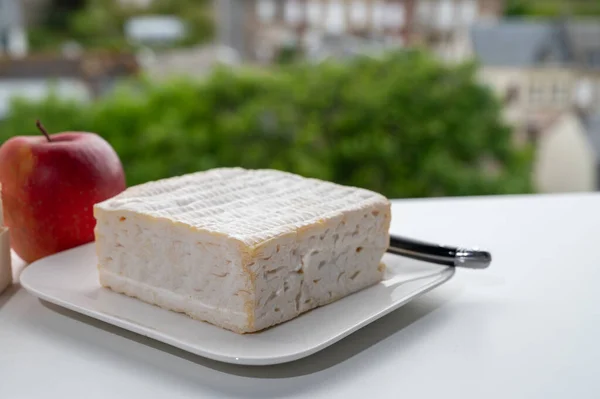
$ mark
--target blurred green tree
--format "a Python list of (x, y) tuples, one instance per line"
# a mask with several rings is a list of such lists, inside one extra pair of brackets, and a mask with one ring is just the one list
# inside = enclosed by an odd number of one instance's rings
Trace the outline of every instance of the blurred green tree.
[(210, 0), (153, 0), (148, 7), (136, 6), (134, 2), (126, 3), (114, 0), (79, 0), (71, 4), (55, 0), (56, 3), (52, 5), (42, 25), (32, 30), (30, 35), (31, 45), (34, 50), (53, 50), (66, 40), (75, 40), (88, 49), (112, 49), (119, 50), (132, 48), (125, 38), (124, 27), (127, 20), (135, 16), (148, 15), (169, 15), (181, 18), (186, 26), (187, 34), (184, 40), (174, 46), (186, 46), (205, 42), (211, 38), (214, 30)]
[(507, 0), (505, 4), (504, 15), (514, 17), (551, 18), (555, 18), (563, 16), (596, 16), (600, 15), (600, 0)]
[(175, 175), (222, 166), (240, 166), (250, 168), (274, 168), (378, 191), (390, 197), (415, 197), (523, 193), (530, 192), (531, 152), (526, 148), (518, 148), (513, 144), (511, 130), (500, 120), (500, 105), (492, 93), (475, 82), (475, 65), (444, 66), (424, 53), (413, 51), (389, 54), (380, 58), (361, 57), (346, 63), (327, 62), (317, 66), (294, 64), (271, 70), (240, 70), (218, 69), (207, 79), (197, 81), (181, 78), (159, 83), (142, 79), (124, 84), (111, 95), (91, 104), (80, 104), (51, 97), (41, 102), (14, 101), (9, 117), (0, 126), (0, 141), (14, 135), (36, 134), (35, 119), (39, 117), (50, 131), (79, 130), (98, 132), (112, 144), (122, 159), (130, 185)]

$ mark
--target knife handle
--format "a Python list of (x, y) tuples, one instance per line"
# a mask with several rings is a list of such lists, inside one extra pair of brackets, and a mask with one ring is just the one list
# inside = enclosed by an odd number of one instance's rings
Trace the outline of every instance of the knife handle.
[(484, 269), (488, 268), (493, 258), (489, 252), (475, 248), (454, 247), (430, 243), (395, 235), (390, 235), (390, 244), (387, 252), (406, 257), (418, 260), (447, 266), (474, 269)]

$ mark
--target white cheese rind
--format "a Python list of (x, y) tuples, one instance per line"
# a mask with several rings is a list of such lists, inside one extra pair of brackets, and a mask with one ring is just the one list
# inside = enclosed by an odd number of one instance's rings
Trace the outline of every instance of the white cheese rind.
[(380, 261), (389, 243), (390, 205), (386, 198), (376, 193), (272, 170), (247, 170), (239, 168), (224, 168), (167, 179), (130, 188), (117, 196), (94, 206), (100, 281), (104, 286), (170, 310), (186, 313), (190, 316), (239, 333), (255, 332), (294, 318), (306, 311), (329, 303), (380, 281), (384, 275)]

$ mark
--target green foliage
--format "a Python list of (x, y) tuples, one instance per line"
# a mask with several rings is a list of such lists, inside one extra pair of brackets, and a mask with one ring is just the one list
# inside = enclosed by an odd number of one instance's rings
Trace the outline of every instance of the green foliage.
[[(145, 15), (165, 15), (176, 16), (182, 19), (186, 27), (187, 37), (180, 42), (173, 45), (178, 46), (195, 45), (206, 41), (212, 37), (214, 28), (211, 15), (209, 0), (154, 0), (148, 8), (124, 5), (120, 1), (110, 0), (87, 0), (82, 7), (74, 9), (64, 10), (55, 7), (50, 10), (60, 10), (46, 16), (46, 20), (44, 25), (33, 30), (31, 41), (32, 48), (36, 50), (54, 49), (67, 39), (77, 41), (86, 48), (93, 49), (111, 49), (118, 50), (129, 49), (133, 47), (126, 39), (124, 33), (124, 25), (129, 18)], [(61, 17), (52, 17), (56, 15)]]
[(504, 12), (504, 16), (532, 17), (533, 18), (554, 18), (566, 15), (577, 16), (596, 16), (600, 15), (600, 0), (508, 0), (505, 5)]
[(122, 159), (130, 185), (161, 178), (222, 166), (240, 166), (250, 168), (274, 168), (378, 191), (390, 197), (415, 197), (522, 193), (530, 191), (530, 153), (513, 147), (509, 129), (500, 122), (499, 104), (489, 91), (474, 82), (474, 65), (445, 66), (419, 52), (392, 53), (380, 59), (362, 58), (342, 64), (332, 62), (314, 66), (295, 64), (270, 71), (259, 71), (218, 69), (206, 80), (175, 79), (160, 83), (138, 80), (125, 85), (109, 96), (88, 105), (69, 102), (52, 97), (40, 103), (14, 102), (9, 118), (0, 125), (0, 141), (15, 135), (36, 135), (35, 119), (39, 117), (50, 131), (80, 130), (97, 132), (112, 144)]
[(191, 45), (206, 41), (212, 37), (214, 30), (214, 22), (211, 12), (211, 0), (154, 0), (150, 9), (144, 12), (145, 14), (168, 15), (180, 16), (186, 25), (187, 36), (180, 45)]
[(524, 0), (508, 0), (505, 6), (504, 15), (512, 17), (517, 16), (524, 16), (532, 13), (530, 5)]
[(281, 65), (291, 64), (297, 62), (301, 61), (301, 53), (299, 49), (294, 45), (283, 45), (278, 51), (276, 55), (275, 62), (276, 64)]

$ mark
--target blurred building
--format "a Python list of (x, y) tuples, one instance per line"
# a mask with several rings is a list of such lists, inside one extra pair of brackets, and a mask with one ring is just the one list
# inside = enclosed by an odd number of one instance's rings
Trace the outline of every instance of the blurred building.
[(226, 47), (215, 45), (208, 46), (200, 46), (193, 48), (163, 50), (159, 52), (155, 52), (150, 49), (145, 49), (138, 53), (137, 56), (140, 66), (148, 77), (158, 80), (171, 78), (173, 76), (185, 76), (193, 78), (201, 78), (207, 75), (217, 66), (236, 66), (240, 64), (238, 54), (234, 51)]
[(546, 21), (506, 20), (498, 23), (478, 25), (472, 29), (472, 47), (474, 55), (481, 65), (480, 76), (481, 80), (492, 88), (504, 101), (506, 119), (516, 127), (519, 137), (534, 139), (565, 112), (575, 109), (584, 112), (589, 112), (600, 108), (600, 20), (573, 21), (569, 20)]
[(125, 23), (124, 29), (125, 35), (128, 41), (137, 45), (152, 46), (168, 46), (186, 37), (185, 26), (182, 20), (176, 17), (163, 15), (153, 16), (140, 15), (129, 19)]
[(496, 22), (502, 19), (506, 0), (416, 0), (412, 38), (412, 44), (422, 45), (431, 50), (446, 61), (460, 62), (472, 56), (470, 30), (473, 24), (484, 22)]
[(537, 191), (544, 193), (575, 192), (587, 192), (600, 190), (599, 179), (600, 133), (600, 121), (597, 116), (588, 121), (588, 118), (583, 118), (574, 111), (566, 111), (545, 126), (543, 136), (537, 141), (534, 165), (533, 181)]
[(473, 51), (481, 66), (480, 79), (495, 91), (503, 102), (505, 119), (515, 128), (517, 141), (535, 143), (536, 153), (534, 179), (537, 189), (542, 192), (597, 191), (600, 187), (600, 20), (587, 19), (583, 20), (560, 19), (552, 21), (506, 20), (498, 23), (479, 25), (472, 29)]
[(0, 57), (0, 120), (4, 117), (9, 108), (10, 102), (14, 97), (21, 97), (30, 100), (42, 99), (53, 93), (62, 98), (67, 98), (79, 101), (86, 101), (102, 95), (113, 89), (120, 79), (130, 76), (138, 72), (138, 65), (134, 55), (126, 54), (97, 54), (93, 53), (72, 57), (67, 57), (61, 54), (49, 55), (33, 55), (17, 58)]
[(318, 51), (325, 39), (331, 42), (331, 38), (350, 37), (393, 46), (425, 45), (446, 59), (461, 59), (468, 55), (469, 26), (479, 19), (497, 19), (502, 13), (504, 0), (215, 0), (215, 12), (220, 43), (238, 50), (244, 59), (270, 62), (281, 47), (294, 46), (303, 50)]
[(7, 55), (13, 57), (17, 57), (25, 55), (28, 50), (26, 28), (22, 5), (19, 0), (0, 0), (0, 56)]

